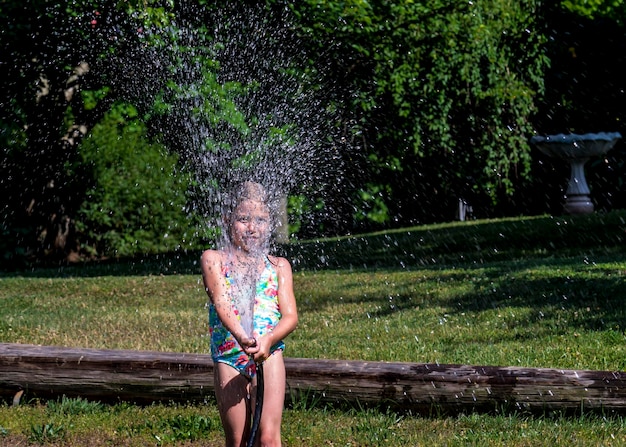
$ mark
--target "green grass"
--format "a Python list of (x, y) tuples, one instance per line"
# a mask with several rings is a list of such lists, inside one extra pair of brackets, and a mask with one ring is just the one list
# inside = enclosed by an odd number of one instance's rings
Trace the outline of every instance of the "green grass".
[[(287, 409), (284, 414), (283, 435), (284, 445), (312, 447), (327, 445), (334, 446), (518, 446), (622, 446), (626, 441), (623, 418), (591, 416), (566, 417), (561, 415), (533, 416), (514, 414), (487, 415), (471, 414), (452, 417), (422, 417), (371, 410), (341, 410), (334, 408), (310, 408), (306, 409)], [(83, 446), (97, 447), (110, 445), (132, 447), (169, 445), (202, 447), (223, 445), (219, 416), (213, 404), (189, 406), (179, 405), (157, 405), (138, 407), (126, 404), (104, 405), (81, 412), (61, 413), (56, 402), (34, 403), (17, 407), (0, 406), (0, 446), (44, 445)]]
[[(287, 356), (300, 357), (614, 370), (626, 370), (626, 294), (623, 285), (626, 274), (626, 212), (562, 218), (540, 217), (442, 224), (376, 234), (298, 243), (282, 248), (292, 261), (301, 323), (287, 341)], [(0, 341), (97, 348), (207, 352), (205, 295), (198, 271), (199, 252), (188, 254), (0, 274)], [(426, 445), (623, 445), (626, 441), (622, 417), (508, 414), (418, 417), (365, 409), (336, 408), (296, 401), (285, 413), (284, 433), (285, 445), (301, 446)], [(159, 405), (140, 407), (124, 404), (71, 411), (58, 408), (86, 405), (35, 401), (18, 407), (0, 406), (0, 445), (20, 445), (25, 442), (77, 446), (90, 439), (90, 445), (221, 445), (221, 426), (213, 403), (194, 407)]]

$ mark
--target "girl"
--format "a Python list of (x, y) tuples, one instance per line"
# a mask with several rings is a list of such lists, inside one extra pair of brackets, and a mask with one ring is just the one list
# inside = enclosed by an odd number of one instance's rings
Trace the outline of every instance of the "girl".
[(263, 409), (259, 427), (259, 442), (261, 446), (281, 446), (280, 431), (286, 383), (283, 355), (284, 345), (282, 340), (296, 328), (298, 320), (290, 264), (286, 259), (268, 255), (272, 226), (267, 194), (261, 185), (248, 181), (238, 188), (234, 201), (225, 216), (226, 243), (221, 249), (204, 251), (201, 258), (201, 266), (205, 288), (210, 299), (209, 310), (209, 329), (211, 337), (211, 351), (215, 366), (214, 386), (219, 410), (225, 433), (227, 447), (244, 447), (249, 436), (254, 401), (249, 397), (256, 395), (256, 364), (263, 364), (264, 380)]

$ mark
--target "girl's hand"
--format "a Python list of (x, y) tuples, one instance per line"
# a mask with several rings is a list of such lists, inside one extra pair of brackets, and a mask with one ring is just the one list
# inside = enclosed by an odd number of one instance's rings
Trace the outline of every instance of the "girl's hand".
[(257, 352), (253, 353), (253, 358), (256, 363), (261, 363), (267, 359), (270, 355), (270, 351), (273, 343), (273, 337), (269, 333), (258, 338), (257, 342), (258, 346)]
[(246, 354), (251, 355), (255, 355), (259, 350), (259, 346), (256, 339), (251, 337), (245, 336), (243, 336), (239, 342), (240, 345)]

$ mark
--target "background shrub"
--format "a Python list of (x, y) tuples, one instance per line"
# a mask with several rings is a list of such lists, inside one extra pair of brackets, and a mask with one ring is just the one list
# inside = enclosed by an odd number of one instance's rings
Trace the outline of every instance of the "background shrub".
[(187, 177), (177, 169), (178, 156), (169, 153), (162, 145), (150, 141), (135, 108), (127, 104), (116, 104), (93, 129), (91, 133), (80, 146), (83, 174), (91, 183), (78, 214), (77, 229), (85, 240), (83, 246), (93, 253), (122, 256), (177, 248), (194, 229), (189, 229), (185, 210)]

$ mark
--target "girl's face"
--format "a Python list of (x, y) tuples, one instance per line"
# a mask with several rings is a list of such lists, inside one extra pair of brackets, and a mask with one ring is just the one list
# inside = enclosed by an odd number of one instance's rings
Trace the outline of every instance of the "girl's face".
[(231, 229), (231, 238), (232, 242), (236, 247), (248, 252), (259, 250), (265, 247), (270, 235), (270, 215), (268, 207), (261, 202), (252, 200), (247, 200), (240, 203), (233, 214)]

